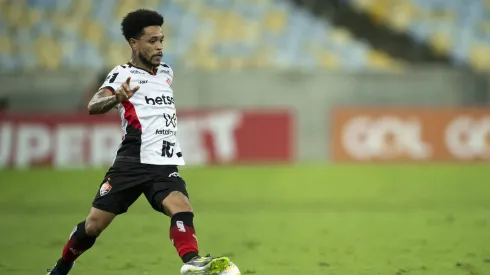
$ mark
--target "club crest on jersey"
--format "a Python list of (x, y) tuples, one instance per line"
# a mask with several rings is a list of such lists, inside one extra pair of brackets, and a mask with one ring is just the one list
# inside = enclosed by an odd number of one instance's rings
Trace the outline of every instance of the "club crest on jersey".
[(99, 192), (101, 197), (105, 195), (111, 191), (112, 187), (109, 182), (110, 178), (108, 178), (106, 182), (102, 184), (102, 185)]
[(167, 78), (166, 81), (167, 84), (170, 85), (171, 85), (171, 82), (169, 78)]

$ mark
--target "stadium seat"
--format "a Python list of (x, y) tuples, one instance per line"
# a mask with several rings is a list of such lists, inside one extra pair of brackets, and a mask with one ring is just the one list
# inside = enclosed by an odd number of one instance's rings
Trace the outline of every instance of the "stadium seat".
[(393, 64), (393, 60), (389, 56), (382, 52), (374, 50), (373, 50), (369, 52), (368, 57), (368, 61), (371, 66), (375, 68), (391, 68)]
[(325, 69), (338, 69), (340, 64), (339, 59), (339, 57), (332, 52), (325, 49), (312, 49), (312, 53), (314, 56), (316, 60), (319, 67)]
[(4, 34), (0, 34), (0, 54), (13, 54), (14, 45), (13, 44), (11, 39)]
[(287, 15), (284, 11), (278, 10), (277, 11), (273, 11), (267, 14), (265, 18), (264, 19), (263, 25), (266, 31), (268, 31), (274, 33), (280, 33), (283, 31), (286, 24), (287, 19)]
[(38, 67), (42, 69), (52, 70), (56, 70), (60, 69), (61, 63), (61, 56), (59, 53), (61, 52), (61, 48), (58, 42), (53, 37), (45, 36), (39, 36), (35, 42), (34, 47), (35, 52), (38, 62)]
[(93, 45), (98, 47), (102, 42), (104, 35), (103, 30), (104, 32), (104, 28), (96, 22), (94, 21), (90, 21), (88, 22), (84, 22), (86, 23), (80, 25), (80, 33), (82, 38)]
[(429, 43), (436, 52), (441, 55), (450, 53), (452, 48), (453, 47), (451, 38), (447, 34), (437, 33), (432, 35), (429, 39)]
[(4, 10), (3, 8), (2, 17), (4, 18), (4, 22), (8, 25), (6, 26), (16, 29), (21, 27), (26, 24), (24, 19), (23, 21), (23, 16), (29, 9), (29, 7), (24, 3), (27, 1), (11, 1), (6, 6)]
[(477, 70), (482, 71), (489, 71), (490, 69), (490, 46), (486, 45), (480, 45), (476, 46), (473, 46), (470, 52), (469, 57), (470, 64), (474, 66)]

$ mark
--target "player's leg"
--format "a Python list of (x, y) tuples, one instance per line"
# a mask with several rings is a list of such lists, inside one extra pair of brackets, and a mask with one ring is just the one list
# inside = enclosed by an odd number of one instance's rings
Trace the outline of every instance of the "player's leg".
[(194, 215), (192, 207), (187, 197), (183, 191), (169, 191), (168, 195), (162, 191), (156, 194), (157, 197), (153, 203), (162, 205), (163, 212), (171, 218), (170, 232), (169, 236), (179, 255), (183, 262), (187, 262), (193, 258), (199, 255), (198, 243), (193, 221)]
[(182, 274), (216, 274), (224, 270), (230, 262), (229, 257), (212, 257), (208, 255), (204, 257), (200, 257), (196, 233), (193, 222), (194, 214), (189, 198), (185, 182), (179, 175), (176, 167), (167, 167), (166, 169), (162, 169), (152, 172), (154, 181), (148, 184), (144, 192), (148, 200), (154, 209), (165, 214), (171, 218), (170, 233), (170, 238), (184, 264), (181, 270)]
[(97, 238), (100, 234), (112, 221), (116, 216), (116, 214), (92, 207), (86, 219), (77, 225), (76, 225), (63, 249), (61, 258), (57, 262), (56, 266), (50, 270), (48, 274), (57, 275), (61, 275), (68, 274), (74, 264), (75, 260), (94, 245)]
[(66, 275), (71, 269), (75, 260), (94, 245), (96, 240), (105, 228), (106, 229), (116, 216), (125, 213), (143, 192), (144, 184), (148, 179), (145, 175), (146, 171), (143, 166), (135, 164), (126, 164), (116, 163), (110, 168), (100, 186), (92, 204), (92, 208), (87, 218), (76, 226), (64, 248), (62, 254), (56, 265), (48, 274), (55, 275)]
[(230, 262), (229, 257), (211, 257), (209, 254), (204, 257), (199, 255), (198, 243), (193, 221), (194, 215), (193, 210), (186, 191), (183, 190), (179, 191), (172, 191), (162, 200), (156, 200), (160, 201), (165, 214), (171, 217), (170, 237), (184, 264), (181, 269), (181, 274), (216, 274), (226, 269)]

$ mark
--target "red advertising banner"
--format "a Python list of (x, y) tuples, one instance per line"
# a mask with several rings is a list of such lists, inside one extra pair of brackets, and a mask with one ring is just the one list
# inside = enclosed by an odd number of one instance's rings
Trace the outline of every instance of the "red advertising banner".
[(339, 161), (370, 162), (391, 161), (408, 161), (412, 162), (423, 161), (490, 161), (490, 108), (450, 108), (446, 109), (436, 108), (417, 109), (413, 108), (347, 108), (337, 110), (333, 113), (331, 146), (334, 160)]
[[(91, 116), (87, 114), (1, 114), (0, 119), (0, 167), (14, 167), (19, 168), (43, 165), (59, 167), (77, 167), (106, 166), (112, 163), (114, 153), (122, 139), (123, 134), (118, 114)], [(186, 163), (191, 165), (237, 163), (274, 162), (290, 162), (293, 157), (292, 116), (287, 110), (198, 110), (179, 112), (178, 136)]]

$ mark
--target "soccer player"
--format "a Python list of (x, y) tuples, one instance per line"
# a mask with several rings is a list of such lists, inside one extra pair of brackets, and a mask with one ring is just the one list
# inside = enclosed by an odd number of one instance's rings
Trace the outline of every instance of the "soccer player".
[(188, 198), (185, 182), (178, 173), (178, 166), (185, 164), (176, 135), (177, 127), (177, 120), (172, 87), (173, 70), (162, 61), (162, 46), (164, 39), (162, 32), (163, 17), (155, 11), (141, 9), (129, 13), (121, 22), (122, 32), (132, 50), (132, 56), (127, 64), (116, 66), (109, 74), (101, 87), (88, 104), (88, 110), (91, 115), (103, 114), (116, 107), (119, 109), (124, 137), (115, 155), (115, 159), (102, 181), (94, 199), (88, 217), (75, 227), (63, 249), (62, 256), (48, 274), (55, 275), (65, 275), (71, 270), (76, 259), (83, 253), (92, 247), (101, 233), (113, 220), (116, 216), (125, 213), (142, 193), (154, 209), (171, 217), (170, 238), (184, 264), (181, 269), (181, 274), (216, 274), (224, 270), (230, 263), (230, 258), (223, 257), (200, 256), (193, 221), (193, 210)]

